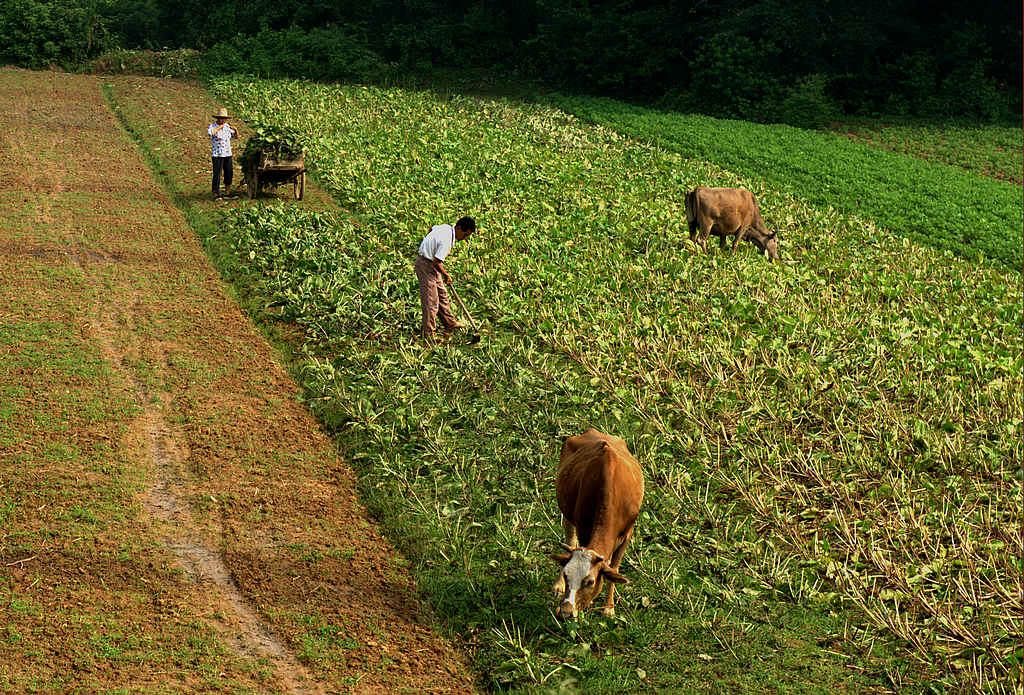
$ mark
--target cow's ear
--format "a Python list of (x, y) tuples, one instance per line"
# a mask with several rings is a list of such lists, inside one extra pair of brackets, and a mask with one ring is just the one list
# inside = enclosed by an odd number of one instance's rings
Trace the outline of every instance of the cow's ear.
[(572, 436), (565, 439), (563, 443), (561, 455), (563, 459), (568, 455), (576, 453), (579, 448), (579, 436)]
[(602, 569), (603, 576), (609, 581), (613, 583), (629, 583), (629, 580), (618, 572), (610, 567), (606, 567)]
[(552, 554), (548, 556), (558, 563), (563, 566), (569, 561), (571, 557), (571, 553), (563, 553), (559, 554)]

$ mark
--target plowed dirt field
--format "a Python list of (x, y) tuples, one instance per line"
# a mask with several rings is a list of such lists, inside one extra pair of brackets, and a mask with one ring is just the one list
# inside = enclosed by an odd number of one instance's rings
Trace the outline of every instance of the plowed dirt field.
[[(298, 389), (213, 268), (184, 215), (152, 173), (134, 140), (118, 123), (98, 77), (4, 69), (0, 71), (0, 432), (0, 692), (223, 692), (293, 693), (470, 692), (474, 678), (458, 650), (434, 631), (402, 558), (382, 537), (356, 498), (355, 477), (298, 397)], [(164, 158), (181, 166), (157, 174), (191, 182), (193, 205), (235, 205), (210, 201), (205, 125), (217, 104), (201, 87), (119, 78), (115, 85), (181, 148)], [(330, 200), (307, 182), (307, 206), (331, 206)]]

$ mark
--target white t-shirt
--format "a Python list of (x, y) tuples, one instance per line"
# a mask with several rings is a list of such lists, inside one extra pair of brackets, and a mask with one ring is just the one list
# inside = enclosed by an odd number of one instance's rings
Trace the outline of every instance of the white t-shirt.
[(429, 260), (434, 260), (443, 261), (451, 250), (455, 241), (454, 225), (444, 224), (433, 226), (430, 232), (425, 236), (420, 245), (418, 251), (419, 255)]
[(226, 124), (219, 131), (215, 132), (219, 124), (215, 123), (209, 125), (208, 132), (211, 142), (212, 157), (227, 157), (232, 156), (231, 140), (233, 132), (230, 126)]

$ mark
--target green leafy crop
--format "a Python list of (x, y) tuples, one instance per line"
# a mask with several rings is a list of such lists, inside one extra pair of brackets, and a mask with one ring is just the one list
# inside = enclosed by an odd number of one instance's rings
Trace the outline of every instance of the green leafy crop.
[[(1019, 271), (1023, 263), (1021, 229), (1024, 224), (1020, 186), (962, 171), (958, 168), (852, 142), (842, 136), (785, 126), (771, 126), (640, 108), (607, 99), (556, 97), (553, 102), (589, 121), (611, 127), (689, 157), (711, 161), (781, 191), (788, 191), (816, 205), (828, 206), (872, 220), (886, 235), (903, 236), (975, 261), (981, 255)], [(848, 239), (822, 236), (820, 243), (849, 243)]]
[[(237, 110), (306, 134), (318, 179), (359, 221), (302, 212), (285, 206), (254, 206), (235, 213), (224, 231), (269, 308), (304, 329), (305, 385), (313, 407), (341, 441), (376, 509), (402, 541), (438, 614), (470, 642), (476, 664), (495, 686), (541, 692), (571, 678), (589, 692), (696, 690), (714, 680), (739, 691), (816, 692), (827, 683), (868, 690), (902, 662), (901, 677), (961, 688), (980, 682), (994, 690), (1011, 675), (1021, 630), (1019, 558), (1005, 548), (1020, 543), (1022, 426), (1020, 274), (887, 235), (870, 221), (806, 203), (761, 183), (582, 122), (553, 108), (372, 88), (224, 79), (214, 86)], [(554, 624), (546, 591), (556, 576), (546, 552), (560, 540), (552, 485), (560, 441), (590, 425), (624, 437), (645, 470), (648, 494), (623, 572), (634, 581), (621, 592), (623, 623), (588, 617), (579, 627)], [(479, 348), (421, 346), (413, 339), (419, 311), (413, 263), (417, 245), (431, 225), (475, 214), (480, 231), (454, 248), (449, 267), (461, 294), (488, 329)], [(756, 192), (769, 227), (780, 228), (782, 263), (770, 264), (754, 251), (698, 253), (689, 241), (682, 195), (697, 184), (745, 186)], [(862, 663), (863, 680), (829, 659), (838, 648)], [(801, 654), (796, 670), (779, 644), (833, 645)]]
[(1020, 184), (1024, 175), (1024, 150), (1020, 126), (977, 125), (973, 126), (962, 126), (919, 123), (855, 123), (837, 123), (834, 130), (858, 142), (888, 149), (931, 161), (946, 163), (979, 174)]

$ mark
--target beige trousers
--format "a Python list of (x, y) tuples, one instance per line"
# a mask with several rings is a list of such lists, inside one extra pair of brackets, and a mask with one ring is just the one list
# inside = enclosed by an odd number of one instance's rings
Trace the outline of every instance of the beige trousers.
[(448, 295), (442, 276), (432, 261), (417, 254), (415, 270), (418, 279), (422, 312), (422, 322), (421, 331), (424, 336), (431, 336), (436, 329), (435, 318), (438, 314), (446, 326), (451, 326), (457, 322), (451, 311)]

